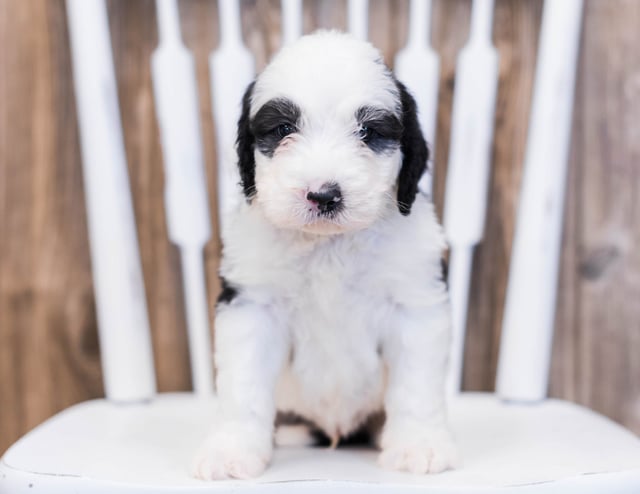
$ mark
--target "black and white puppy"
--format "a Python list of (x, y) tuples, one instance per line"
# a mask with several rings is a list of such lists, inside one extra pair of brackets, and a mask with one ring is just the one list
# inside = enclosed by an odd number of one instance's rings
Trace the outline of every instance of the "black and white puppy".
[(318, 32), (282, 50), (245, 93), (236, 146), (244, 200), (226, 221), (221, 269), (225, 287), (216, 311), (215, 334), (218, 404), (213, 429), (196, 458), (195, 474), (202, 479), (243, 478), (260, 475), (270, 460), (274, 441), (274, 420), (278, 411), (294, 414), (323, 432), (334, 444), (368, 424), (372, 416), (385, 418), (378, 440), (381, 451), (379, 462), (384, 468), (422, 473), (437, 473), (455, 465), (456, 449), (445, 420), (444, 377), (450, 338), (450, 312), (447, 290), (441, 274), (441, 255), (446, 243), (430, 202), (418, 192), (418, 182), (426, 167), (428, 151), (419, 127), (414, 100), (383, 63), (379, 52), (367, 43), (337, 32)]

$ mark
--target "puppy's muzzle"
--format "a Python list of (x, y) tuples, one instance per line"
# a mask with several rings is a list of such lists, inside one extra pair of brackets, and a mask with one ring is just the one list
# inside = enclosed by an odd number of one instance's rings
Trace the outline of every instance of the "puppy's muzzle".
[(309, 191), (305, 197), (314, 210), (316, 210), (321, 214), (325, 214), (336, 213), (341, 210), (343, 206), (341, 190), (337, 184), (332, 183), (330, 184), (323, 184), (318, 192)]

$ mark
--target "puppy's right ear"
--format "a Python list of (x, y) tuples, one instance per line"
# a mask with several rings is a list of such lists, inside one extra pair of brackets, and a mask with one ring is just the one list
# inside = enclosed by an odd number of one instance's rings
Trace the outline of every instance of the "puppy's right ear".
[(238, 122), (237, 137), (236, 146), (238, 158), (238, 165), (243, 192), (249, 201), (256, 193), (255, 182), (255, 157), (254, 153), (255, 145), (255, 137), (251, 131), (250, 118), (251, 99), (255, 81), (250, 84), (245, 92), (242, 102), (242, 112)]

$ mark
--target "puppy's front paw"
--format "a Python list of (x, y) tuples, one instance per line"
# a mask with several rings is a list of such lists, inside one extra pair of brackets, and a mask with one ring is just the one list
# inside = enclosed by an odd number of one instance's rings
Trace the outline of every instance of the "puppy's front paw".
[(384, 433), (382, 443), (382, 451), (379, 456), (378, 461), (381, 467), (389, 470), (406, 471), (416, 474), (439, 473), (456, 467), (459, 462), (456, 445), (446, 427), (430, 429), (419, 428), (412, 435), (410, 430), (404, 430), (401, 434)]
[(193, 464), (192, 471), (194, 476), (203, 480), (242, 479), (257, 477), (264, 471), (272, 455), (272, 444), (271, 431), (251, 424), (233, 423), (223, 423), (218, 424), (197, 453)]
[(196, 456), (194, 467), (194, 476), (203, 480), (219, 480), (232, 478), (243, 479), (253, 478), (258, 476), (265, 470), (268, 459), (253, 452), (239, 448), (229, 448), (221, 447), (219, 448), (215, 447), (203, 448)]

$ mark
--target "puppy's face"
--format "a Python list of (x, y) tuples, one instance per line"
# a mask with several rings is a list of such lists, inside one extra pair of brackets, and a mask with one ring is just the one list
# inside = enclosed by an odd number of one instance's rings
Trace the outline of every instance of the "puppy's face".
[(397, 203), (400, 213), (408, 214), (417, 189), (417, 182), (426, 166), (427, 150), (417, 123), (415, 104), (402, 85), (397, 82), (381, 61), (379, 53), (370, 45), (342, 34), (325, 32), (305, 37), (282, 51), (249, 88), (244, 99), (238, 134), (239, 165), (245, 194), (262, 209), (267, 219), (277, 226), (321, 234), (332, 234), (365, 228), (379, 218), (390, 202)]

